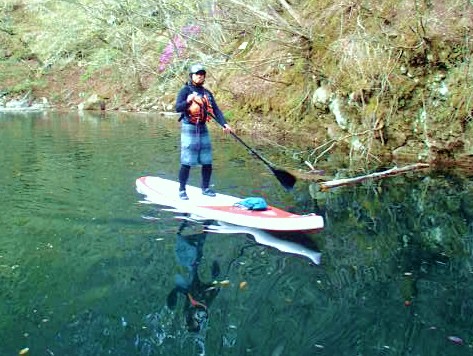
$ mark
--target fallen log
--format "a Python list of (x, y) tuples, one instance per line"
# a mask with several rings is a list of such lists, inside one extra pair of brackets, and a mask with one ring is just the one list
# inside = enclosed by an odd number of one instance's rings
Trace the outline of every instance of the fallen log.
[(327, 191), (332, 188), (343, 186), (350, 185), (362, 182), (369, 179), (374, 180), (397, 175), (417, 170), (429, 168), (431, 165), (424, 163), (418, 163), (399, 168), (398, 167), (394, 167), (388, 170), (351, 178), (347, 178), (334, 180), (320, 183), (321, 191)]

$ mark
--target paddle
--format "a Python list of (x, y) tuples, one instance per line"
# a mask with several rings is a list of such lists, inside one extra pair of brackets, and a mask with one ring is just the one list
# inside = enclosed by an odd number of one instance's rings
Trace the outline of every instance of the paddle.
[[(238, 136), (232, 131), (229, 132), (235, 139), (249, 150), (252, 154), (263, 162), (270, 170), (286, 190), (292, 190), (296, 182), (296, 177), (288, 172), (281, 169), (276, 168), (266, 159), (259, 154), (252, 148), (248, 145)], [(209, 112), (206, 113), (210, 116), (218, 123), (223, 127), (223, 125), (218, 122), (213, 114)]]

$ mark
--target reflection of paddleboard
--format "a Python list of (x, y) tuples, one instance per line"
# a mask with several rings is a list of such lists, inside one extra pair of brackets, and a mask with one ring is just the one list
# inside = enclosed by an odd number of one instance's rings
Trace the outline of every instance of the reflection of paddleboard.
[(299, 243), (283, 239), (276, 236), (267, 231), (257, 229), (243, 226), (228, 225), (219, 223), (219, 225), (210, 225), (206, 227), (206, 231), (213, 233), (228, 234), (237, 234), (239, 233), (252, 235), (259, 244), (270, 246), (277, 249), (282, 252), (294, 254), (309, 258), (313, 263), (319, 265), (321, 258), (321, 253)]
[(233, 205), (242, 199), (231, 196), (217, 193), (216, 197), (210, 197), (203, 195), (200, 188), (187, 185), (186, 189), (189, 200), (181, 200), (178, 196), (179, 183), (177, 182), (157, 177), (148, 176), (139, 178), (136, 181), (137, 192), (143, 194), (150, 203), (172, 207), (173, 211), (192, 214), (207, 219), (221, 221), (232, 224), (266, 230), (287, 231), (296, 231), (315, 230), (322, 229), (324, 225), (323, 218), (315, 214), (301, 215), (295, 214), (270, 206), (265, 211), (255, 211), (245, 210)]

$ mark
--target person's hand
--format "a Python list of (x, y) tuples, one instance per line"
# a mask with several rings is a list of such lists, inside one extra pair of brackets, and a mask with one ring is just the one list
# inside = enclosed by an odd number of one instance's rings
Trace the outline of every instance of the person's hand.
[(197, 94), (195, 93), (191, 93), (193, 94), (189, 94), (187, 98), (187, 103), (190, 104), (197, 96)]
[(223, 127), (223, 129), (224, 133), (228, 133), (233, 132), (233, 129), (227, 124), (226, 123)]

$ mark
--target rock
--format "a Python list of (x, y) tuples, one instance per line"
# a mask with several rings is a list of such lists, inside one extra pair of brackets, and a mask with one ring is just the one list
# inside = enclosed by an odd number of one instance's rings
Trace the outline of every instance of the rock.
[(246, 41), (242, 42), (238, 48), (238, 50), (245, 50), (247, 47), (248, 43), (249, 42)]
[(330, 140), (338, 140), (340, 137), (342, 132), (340, 131), (340, 127), (337, 125), (333, 123), (326, 126), (327, 134)]
[(93, 94), (87, 99), (83, 102), (78, 105), (78, 109), (79, 111), (86, 110), (105, 110), (105, 100), (98, 95), (97, 94)]
[(449, 94), (449, 90), (447, 84), (445, 82), (441, 82), (439, 88), (438, 87), (438, 92), (443, 96), (447, 96)]
[(337, 124), (344, 130), (346, 130), (348, 126), (348, 122), (347, 118), (343, 115), (341, 105), (341, 100), (337, 97), (331, 101), (329, 105), (330, 110), (335, 117)]
[(6, 102), (7, 103), (0, 102), (0, 111), (4, 112), (6, 111), (13, 112), (34, 111), (38, 111), (46, 109), (50, 107), (47, 99), (42, 97), (41, 102), (34, 102), (33, 99), (25, 96), (24, 98), (20, 99), (13, 99)]
[(28, 101), (26, 100), (20, 100), (12, 99), (6, 103), (5, 107), (11, 109), (19, 109), (24, 108), (29, 106)]
[(425, 145), (421, 142), (412, 140), (408, 140), (403, 146), (397, 148), (392, 151), (392, 155), (395, 160), (407, 160), (414, 161), (426, 159), (428, 156), (428, 150)]
[(314, 93), (312, 97), (312, 102), (314, 106), (319, 107), (326, 107), (329, 103), (332, 96), (332, 93), (330, 89), (326, 86), (322, 86), (318, 88), (317, 88)]

